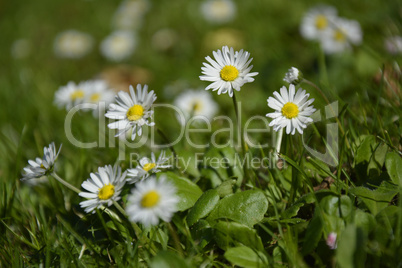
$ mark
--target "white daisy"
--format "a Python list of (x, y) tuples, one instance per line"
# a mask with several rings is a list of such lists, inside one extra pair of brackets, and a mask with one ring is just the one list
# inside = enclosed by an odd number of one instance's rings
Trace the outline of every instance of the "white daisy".
[(402, 36), (392, 36), (385, 39), (384, 44), (386, 50), (391, 54), (401, 54), (402, 52)]
[(297, 68), (293, 67), (291, 67), (285, 75), (283, 81), (287, 82), (287, 83), (296, 85), (301, 82), (302, 78), (302, 74)]
[(82, 57), (89, 53), (93, 46), (94, 42), (93, 38), (89, 35), (85, 33), (74, 30), (68, 30), (61, 33), (56, 36), (54, 44), (54, 51), (56, 55), (62, 58), (68, 58), (77, 59)]
[(67, 111), (71, 109), (73, 107), (84, 102), (86, 98), (86, 93), (81, 83), (78, 85), (71, 81), (65, 86), (63, 86), (58, 89), (55, 94), (55, 99), (54, 101), (56, 105), (60, 108), (66, 108)]
[(165, 157), (165, 151), (161, 151), (161, 152), (157, 160), (153, 152), (151, 155), (151, 159), (144, 157), (140, 159), (139, 163), (136, 168), (128, 169), (128, 175), (127, 182), (130, 183), (134, 183), (138, 181), (139, 180), (143, 180), (147, 178), (152, 174), (157, 173), (161, 171), (160, 168), (164, 169), (167, 168), (171, 167), (171, 165), (165, 163), (169, 161), (169, 157)]
[(187, 121), (193, 116), (203, 116), (210, 120), (216, 113), (218, 109), (218, 105), (216, 103), (213, 99), (210, 93), (204, 90), (187, 90), (181, 94), (175, 99), (174, 104), (177, 107), (183, 112), (185, 121), (180, 120), (183, 117), (177, 116), (181, 124), (184, 125), (186, 121)]
[(324, 32), (330, 28), (333, 21), (337, 16), (337, 11), (334, 7), (326, 5), (319, 5), (308, 10), (306, 14), (303, 18), (300, 27), (300, 32), (303, 37), (310, 40), (318, 40)]
[(122, 1), (115, 13), (113, 19), (113, 25), (116, 29), (127, 30), (138, 30), (142, 25), (144, 16), (147, 12), (149, 10), (150, 4), (149, 0), (126, 0)]
[(89, 199), (81, 202), (80, 206), (85, 209), (86, 214), (90, 212), (94, 213), (96, 208), (99, 208), (105, 205), (110, 206), (113, 204), (113, 201), (117, 201), (121, 198), (120, 194), (125, 183), (125, 179), (127, 172), (122, 173), (121, 168), (116, 165), (113, 167), (110, 165), (106, 165), (108, 166), (98, 168), (98, 172), (94, 173), (90, 173), (90, 177), (82, 183), (82, 187), (89, 192), (79, 192), (79, 196)]
[(156, 96), (153, 91), (148, 92), (148, 86), (145, 84), (142, 90), (140, 84), (137, 85), (137, 91), (135, 94), (133, 87), (130, 85), (130, 95), (126, 92), (120, 91), (115, 97), (117, 104), (113, 103), (109, 105), (109, 109), (105, 116), (109, 118), (118, 120), (107, 125), (112, 129), (118, 129), (119, 131), (115, 136), (119, 136), (125, 133), (132, 128), (132, 133), (131, 137), (133, 141), (138, 133), (140, 137), (142, 134), (142, 126), (146, 125), (149, 126), (154, 126), (155, 123), (150, 121), (152, 119), (153, 111), (149, 110), (156, 99)]
[(109, 88), (109, 86), (106, 81), (102, 80), (91, 80), (80, 83), (80, 87), (82, 88), (85, 93), (84, 100), (85, 103), (89, 103), (98, 104), (98, 108), (93, 110), (93, 115), (98, 117), (99, 113), (100, 103), (104, 104), (103, 108), (104, 107), (107, 107), (114, 100), (115, 92)]
[(112, 61), (117, 61), (115, 62), (121, 61), (126, 59), (132, 55), (136, 46), (137, 41), (133, 33), (128, 31), (117, 31), (114, 32), (103, 40), (100, 46), (100, 49), (103, 56)]
[(236, 13), (236, 6), (233, 1), (229, 0), (206, 0), (201, 3), (201, 12), (204, 18), (208, 21), (212, 23), (216, 23), (218, 24), (225, 23), (231, 21), (235, 17)]
[(138, 182), (132, 192), (128, 197), (128, 203), (126, 209), (130, 221), (135, 222), (141, 222), (144, 226), (157, 225), (159, 222), (159, 218), (166, 222), (169, 222), (174, 212), (176, 212), (176, 206), (179, 200), (179, 199), (176, 195), (176, 188), (174, 185), (167, 181), (165, 176), (161, 176), (158, 181), (155, 176), (144, 181)]
[(35, 160), (28, 160), (29, 165), (25, 167), (24, 168), (25, 173), (21, 174), (24, 176), (21, 180), (27, 180), (35, 178), (38, 178), (47, 175), (53, 171), (54, 165), (57, 158), (60, 152), (61, 148), (61, 145), (57, 153), (54, 142), (53, 142), (48, 146), (50, 147), (44, 147), (44, 154), (42, 158), (37, 157)]
[(362, 35), (363, 35), (361, 30), (360, 25), (357, 21), (344, 19), (343, 18), (339, 18), (334, 21), (333, 25), (330, 30), (326, 31), (321, 38), (321, 45), (325, 53), (330, 54), (344, 51), (351, 48), (351, 44), (357, 45), (362, 42)]
[(309, 94), (306, 94), (306, 90), (299, 89), (295, 95), (295, 87), (292, 83), (289, 86), (289, 93), (284, 85), (280, 90), (280, 95), (277, 91), (273, 93), (276, 98), (270, 97), (268, 99), (268, 106), (276, 111), (275, 112), (266, 114), (267, 117), (274, 118), (269, 125), (274, 127), (272, 128), (276, 131), (286, 127), (286, 133), (294, 135), (297, 130), (301, 134), (303, 133), (303, 129), (306, 128), (307, 124), (313, 121), (310, 117), (316, 109), (309, 105), (315, 100), (313, 99), (308, 100)]
[(249, 66), (253, 58), (249, 59), (250, 55), (247, 51), (242, 50), (234, 52), (233, 48), (229, 48), (223, 45), (222, 50), (213, 51), (213, 53), (215, 60), (211, 59), (208, 55), (205, 59), (210, 63), (203, 63), (204, 67), (201, 68), (204, 75), (200, 76), (200, 80), (213, 82), (205, 90), (211, 89), (214, 91), (218, 90), (218, 95), (228, 92), (229, 96), (233, 97), (233, 89), (240, 91), (240, 88), (246, 83), (255, 81), (252, 77), (258, 74), (258, 72), (249, 73), (253, 66)]

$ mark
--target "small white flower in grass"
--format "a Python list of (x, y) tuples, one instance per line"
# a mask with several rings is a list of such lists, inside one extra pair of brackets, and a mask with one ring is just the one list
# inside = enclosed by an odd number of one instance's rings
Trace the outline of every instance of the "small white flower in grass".
[(337, 234), (335, 232), (331, 232), (328, 236), (326, 241), (326, 245), (327, 244), (329, 248), (333, 250), (337, 248)]
[(385, 39), (384, 44), (385, 48), (389, 53), (394, 55), (397, 54), (401, 54), (402, 52), (402, 36), (392, 36)]
[(115, 93), (111, 88), (110, 90), (109, 86), (106, 81), (102, 80), (91, 80), (80, 83), (80, 87), (84, 90), (85, 94), (84, 98), (84, 102), (87, 103), (98, 104), (97, 108), (93, 110), (93, 114), (96, 118), (99, 114), (99, 109), (101, 108), (100, 104), (103, 103), (105, 108), (106, 107), (114, 100)]
[(316, 109), (309, 105), (315, 100), (313, 99), (308, 100), (309, 94), (306, 94), (306, 90), (299, 89), (295, 95), (295, 87), (292, 83), (289, 86), (289, 93), (284, 85), (280, 90), (280, 95), (277, 91), (273, 93), (276, 98), (270, 97), (268, 99), (268, 106), (276, 111), (275, 112), (266, 114), (267, 117), (274, 118), (269, 125), (274, 127), (272, 128), (276, 131), (286, 127), (286, 133), (294, 135), (297, 130), (301, 134), (303, 133), (303, 129), (307, 127), (307, 124), (313, 121), (310, 117)]
[(29, 165), (24, 168), (25, 173), (21, 174), (24, 176), (21, 180), (27, 180), (35, 178), (38, 178), (47, 175), (53, 171), (54, 165), (57, 158), (60, 152), (61, 148), (61, 145), (57, 153), (54, 142), (53, 142), (48, 146), (50, 147), (44, 147), (44, 154), (42, 158), (37, 157), (35, 160), (28, 160)]
[(302, 74), (297, 68), (293, 67), (291, 67), (285, 75), (283, 81), (287, 82), (287, 83), (296, 85), (301, 82), (302, 78)]
[(79, 59), (89, 53), (92, 48), (94, 43), (93, 38), (89, 35), (85, 33), (79, 31), (73, 30), (68, 30), (63, 32), (56, 36), (54, 44), (54, 51), (57, 56), (63, 58)]
[(236, 13), (236, 6), (233, 1), (229, 0), (206, 0), (201, 3), (201, 12), (204, 18), (209, 22), (218, 24), (225, 23), (231, 21), (235, 17)]
[(149, 177), (151, 174), (160, 172), (161, 167), (163, 169), (171, 167), (171, 165), (165, 163), (169, 161), (169, 159), (170, 158), (166, 157), (165, 151), (161, 151), (160, 155), (159, 156), (157, 160), (153, 152), (151, 155), (151, 159), (144, 157), (140, 159), (139, 164), (136, 168), (128, 169), (128, 175), (127, 182), (130, 183), (134, 183), (138, 181), (139, 180), (143, 180)]
[(214, 60), (208, 56), (205, 59), (210, 63), (203, 63), (204, 67), (201, 68), (204, 75), (200, 76), (200, 80), (213, 82), (205, 90), (211, 89), (214, 91), (218, 90), (218, 95), (228, 92), (229, 96), (233, 97), (233, 89), (240, 91), (241, 87), (246, 83), (253, 82), (254, 80), (253, 76), (257, 75), (258, 72), (249, 73), (253, 66), (249, 66), (253, 58), (249, 59), (250, 55), (249, 52), (241, 50), (234, 52), (233, 48), (229, 48), (223, 45), (222, 50), (213, 51)]
[(103, 40), (100, 46), (100, 49), (103, 56), (112, 61), (118, 62), (126, 59), (132, 55), (136, 46), (137, 41), (133, 33), (128, 31), (117, 31), (114, 32)]
[(81, 84), (78, 85), (71, 81), (65, 86), (63, 86), (58, 89), (55, 94), (55, 99), (54, 101), (56, 105), (60, 108), (64, 108), (68, 111), (69, 110), (73, 107), (84, 102), (86, 97), (86, 93), (84, 89)]
[(153, 226), (159, 224), (159, 218), (165, 222), (169, 222), (172, 216), (177, 210), (177, 203), (180, 201), (176, 194), (176, 188), (174, 185), (167, 181), (165, 176), (161, 176), (158, 181), (155, 176), (154, 176), (146, 180), (136, 183), (134, 188), (128, 198), (128, 203), (126, 209), (130, 222), (139, 222), (146, 226)]
[(146, 84), (142, 89), (140, 83), (137, 86), (137, 92), (134, 92), (134, 88), (130, 85), (130, 94), (121, 90), (115, 98), (117, 104), (113, 103), (109, 105), (109, 109), (105, 116), (111, 119), (116, 119), (116, 121), (107, 125), (112, 129), (118, 129), (119, 131), (115, 136), (119, 136), (132, 129), (132, 133), (131, 137), (133, 141), (138, 133), (140, 137), (142, 134), (142, 127), (145, 125), (150, 126), (154, 126), (155, 123), (150, 121), (154, 112), (150, 109), (153, 103), (156, 99), (156, 96), (153, 91), (148, 92), (148, 87)]
[(85, 213), (95, 212), (95, 209), (99, 208), (103, 206), (110, 206), (114, 203), (112, 202), (120, 200), (120, 194), (125, 183), (125, 179), (127, 172), (122, 173), (121, 168), (116, 165), (113, 167), (110, 165), (106, 165), (108, 166), (98, 168), (98, 172), (94, 173), (90, 173), (90, 178), (89, 178), (81, 184), (83, 188), (89, 192), (79, 192), (79, 196), (89, 199), (81, 202), (80, 206), (85, 209)]
[(326, 5), (319, 5), (308, 10), (306, 14), (303, 18), (300, 27), (300, 32), (303, 37), (310, 40), (318, 40), (322, 35), (326, 31), (331, 28), (331, 25), (337, 16), (337, 11), (334, 7)]
[(362, 41), (363, 34), (360, 25), (357, 21), (339, 18), (334, 21), (333, 25), (330, 30), (326, 31), (320, 38), (322, 48), (326, 54), (336, 53), (351, 49), (351, 45), (359, 45)]
[(184, 125), (186, 121), (190, 119), (191, 116), (202, 116), (206, 117), (209, 121), (216, 113), (218, 109), (218, 105), (216, 103), (213, 99), (210, 93), (204, 90), (187, 90), (181, 94), (175, 99), (174, 104), (184, 113), (184, 117), (185, 121), (184, 122), (180, 119), (184, 119), (178, 115), (178, 120), (179, 118), (181, 124)]

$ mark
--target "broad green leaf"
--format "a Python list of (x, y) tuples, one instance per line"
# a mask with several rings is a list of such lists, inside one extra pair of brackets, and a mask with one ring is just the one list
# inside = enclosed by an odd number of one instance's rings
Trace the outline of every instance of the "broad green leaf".
[(338, 243), (336, 253), (336, 257), (339, 267), (344, 268), (355, 268), (365, 267), (365, 245), (367, 237), (363, 233), (362, 229), (353, 224), (349, 224), (346, 228), (341, 234), (338, 238)]
[(387, 207), (389, 203), (397, 193), (396, 191), (381, 189), (371, 190), (367, 188), (363, 187), (357, 187), (355, 188), (351, 188), (349, 192), (356, 196), (360, 198), (370, 211), (375, 215), (381, 210), (386, 207)]
[(375, 219), (373, 215), (369, 213), (367, 213), (357, 208), (354, 214), (354, 222), (357, 227), (359, 227), (367, 234), (375, 227), (376, 223)]
[(159, 251), (157, 255), (151, 260), (150, 267), (155, 268), (187, 268), (189, 267), (189, 263), (188, 263), (181, 257), (176, 254), (172, 251)]
[(385, 165), (389, 176), (393, 182), (401, 187), (402, 187), (402, 160), (401, 156), (397, 153), (393, 152), (389, 152), (386, 156)]
[(237, 222), (244, 224), (251, 227), (263, 219), (264, 215), (268, 208), (268, 202), (265, 196), (262, 191), (258, 190), (247, 190), (249, 191), (239, 192), (235, 194), (227, 196), (219, 201), (218, 205), (216, 206), (207, 219), (210, 223), (218, 219), (230, 219)]
[(201, 195), (202, 194), (202, 190), (194, 183), (188, 179), (186, 178), (180, 177), (175, 174), (171, 172), (170, 172), (169, 172), (163, 174), (166, 174), (169, 181), (170, 181), (176, 186), (177, 190), (177, 196), (178, 196), (180, 200), (177, 206), (178, 211), (183, 211), (188, 209), (192, 207)]
[(204, 248), (206, 245), (214, 239), (214, 231), (206, 220), (200, 219), (199, 221), (190, 228), (191, 234), (193, 238), (196, 242), (200, 248)]
[(375, 137), (371, 135), (367, 135), (369, 136), (360, 136), (358, 142), (359, 143), (356, 151), (354, 161), (355, 165), (366, 162), (368, 163), (376, 147), (376, 144)]
[(264, 251), (264, 248), (261, 239), (257, 233), (256, 230), (249, 227), (245, 225), (239, 223), (226, 221), (217, 221), (212, 227), (214, 230), (214, 238), (219, 246), (223, 249), (227, 249), (229, 247), (233, 245), (243, 245), (247, 246), (256, 250)]
[(225, 252), (224, 257), (234, 265), (247, 268), (252, 268), (267, 267), (268, 263), (267, 257), (262, 253), (261, 252), (257, 252), (248, 247), (242, 246), (238, 247), (230, 248)]
[(367, 171), (369, 176), (370, 175), (379, 175), (384, 164), (386, 155), (388, 150), (388, 146), (383, 143), (378, 144), (380, 145), (376, 145), (376, 147), (375, 151), (372, 155), (368, 164)]
[[(392, 250), (388, 247), (390, 246), (390, 241), (401, 239), (400, 237), (396, 237), (395, 235), (401, 232), (400, 221), (398, 226), (398, 219), (402, 213), (402, 209), (396, 206), (389, 206), (384, 209), (375, 216), (375, 217), (377, 223), (375, 233), (375, 240), (381, 244), (383, 248), (388, 250), (386, 251)], [(399, 232), (398, 230), (399, 227)]]
[(321, 202), (320, 203), (324, 212), (328, 214), (329, 215), (345, 218), (349, 216), (352, 210), (352, 202), (348, 196), (344, 195), (343, 194), (340, 198), (337, 196), (330, 196), (323, 198)]
[(216, 189), (220, 197), (222, 198), (228, 195), (233, 193), (233, 185), (234, 185), (236, 181), (232, 180), (227, 180), (223, 182), (216, 188)]
[(318, 243), (322, 236), (323, 230), (323, 223), (321, 219), (318, 215), (318, 212), (316, 211), (313, 216), (307, 228), (305, 238), (304, 236), (304, 241), (302, 251), (302, 255), (306, 255), (313, 251), (316, 247)]
[(203, 193), (191, 209), (187, 217), (187, 222), (189, 226), (191, 226), (200, 219), (205, 217), (214, 209), (217, 204), (219, 200), (218, 190), (212, 189)]

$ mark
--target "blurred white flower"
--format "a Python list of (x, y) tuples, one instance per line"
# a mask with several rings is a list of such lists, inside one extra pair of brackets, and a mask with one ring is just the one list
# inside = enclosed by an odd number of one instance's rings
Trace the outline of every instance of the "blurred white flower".
[(291, 67), (285, 75), (283, 81), (288, 82), (286, 83), (297, 85), (302, 79), (302, 74), (297, 68), (293, 67)]
[(113, 25), (115, 29), (122, 30), (137, 30), (141, 27), (143, 23), (143, 19), (145, 15), (148, 11), (150, 7), (150, 2), (147, 0), (126, 0), (122, 1), (115, 13), (113, 19)]
[(57, 153), (54, 142), (53, 142), (48, 146), (50, 147), (44, 147), (44, 154), (42, 158), (37, 157), (35, 160), (28, 160), (29, 165), (24, 168), (25, 173), (21, 174), (24, 176), (21, 180), (27, 180), (35, 178), (38, 178), (47, 175), (53, 171), (54, 165), (57, 158), (60, 152), (61, 148), (61, 145)]
[(11, 49), (11, 55), (16, 59), (22, 59), (28, 57), (31, 52), (31, 44), (29, 40), (27, 39), (18, 39), (13, 42)]
[[(185, 117), (178, 116), (179, 121), (183, 125), (193, 116), (203, 116), (210, 120), (216, 113), (218, 109), (218, 105), (213, 99), (211, 95), (208, 91), (202, 90), (186, 90), (177, 97), (174, 102), (174, 105), (182, 111)], [(180, 120), (184, 118), (184, 121)]]
[(178, 40), (178, 35), (173, 29), (165, 28), (157, 31), (152, 37), (152, 46), (157, 50), (161, 51), (165, 51), (171, 48), (175, 45)]
[(64, 108), (68, 111), (69, 110), (73, 107), (84, 102), (86, 98), (86, 93), (81, 83), (78, 85), (71, 81), (65, 86), (63, 86), (58, 89), (55, 94), (55, 99), (54, 101), (56, 105), (60, 108)]
[(208, 21), (212, 23), (220, 24), (232, 21), (236, 14), (236, 8), (237, 10), (235, 3), (231, 0), (206, 0), (201, 3), (201, 12), (204, 18)]
[(322, 47), (325, 53), (329, 54), (341, 52), (347, 50), (351, 48), (351, 44), (355, 45), (359, 45), (362, 41), (362, 36), (363, 36), (360, 25), (357, 21), (340, 18), (334, 20), (333, 25), (330, 29), (323, 34), (320, 39)]
[(165, 156), (165, 151), (161, 151), (160, 155), (159, 156), (157, 160), (153, 152), (151, 155), (151, 159), (144, 157), (140, 159), (139, 164), (136, 168), (128, 169), (128, 175), (127, 182), (130, 183), (134, 183), (140, 180), (143, 180), (147, 178), (152, 174), (157, 173), (161, 171), (160, 168), (165, 169), (171, 167), (171, 165), (165, 163), (169, 161), (169, 158)]
[(272, 94), (276, 97), (269, 97), (267, 101), (269, 107), (275, 110), (275, 112), (266, 114), (266, 116), (275, 119), (270, 122), (269, 126), (273, 126), (274, 131), (278, 131), (281, 129), (286, 127), (286, 133), (289, 134), (294, 135), (297, 130), (301, 134), (303, 133), (303, 129), (307, 127), (307, 124), (314, 120), (310, 117), (316, 109), (309, 105), (315, 100), (313, 99), (308, 100), (309, 94), (306, 94), (306, 90), (299, 89), (295, 95), (295, 87), (292, 83), (289, 86), (289, 93), (284, 85), (280, 90), (280, 94), (276, 91)]
[(326, 241), (326, 245), (327, 244), (329, 248), (333, 250), (337, 248), (337, 234), (335, 232), (331, 232), (328, 236)]
[(402, 52), (402, 36), (392, 36), (385, 39), (384, 44), (385, 49), (391, 54), (395, 55), (396, 54), (401, 54)]
[(89, 199), (84, 201), (80, 202), (80, 206), (85, 209), (85, 213), (95, 213), (95, 209), (103, 206), (104, 205), (110, 206), (114, 203), (112, 202), (120, 200), (120, 194), (123, 187), (125, 183), (125, 179), (127, 172), (122, 173), (120, 167), (116, 165), (113, 167), (110, 165), (106, 165), (108, 166), (98, 168), (98, 172), (94, 173), (90, 173), (90, 177), (82, 183), (82, 187), (89, 192), (80, 192), (79, 196)]
[(136, 46), (137, 41), (133, 33), (128, 31), (117, 31), (114, 32), (103, 40), (100, 46), (100, 49), (103, 56), (112, 61), (118, 62), (126, 59), (132, 55)]
[(302, 20), (300, 27), (300, 32), (303, 37), (310, 40), (318, 40), (324, 32), (330, 28), (333, 21), (337, 16), (337, 11), (334, 7), (326, 5), (318, 5), (308, 10)]
[(253, 82), (254, 80), (253, 76), (257, 76), (258, 72), (249, 73), (253, 66), (249, 66), (253, 58), (249, 59), (250, 55), (249, 52), (241, 50), (234, 52), (233, 48), (229, 48), (223, 45), (222, 50), (213, 51), (214, 60), (208, 56), (205, 59), (210, 63), (203, 63), (204, 67), (201, 68), (204, 75), (200, 76), (200, 80), (213, 82), (208, 86), (207, 85), (206, 90), (211, 89), (214, 91), (218, 90), (218, 96), (222, 93), (228, 93), (231, 98), (233, 95), (233, 89), (240, 91), (241, 87), (246, 83)]
[(102, 80), (90, 80), (80, 83), (81, 87), (85, 91), (84, 97), (85, 95), (84, 103), (88, 103), (97, 104), (97, 108), (93, 110), (93, 115), (96, 117), (105, 110), (98, 111), (102, 108), (106, 108), (110, 103), (112, 103), (114, 99), (115, 93), (109, 86), (106, 81)]
[(176, 210), (177, 212), (177, 204), (180, 200), (176, 194), (176, 188), (174, 185), (167, 181), (165, 176), (161, 176), (158, 181), (155, 176), (154, 176), (146, 180), (136, 183), (134, 188), (128, 198), (128, 203), (126, 209), (130, 222), (139, 222), (146, 226), (156, 226), (159, 222), (159, 218), (168, 223)]
[(104, 115), (108, 118), (118, 120), (107, 125), (111, 129), (118, 129), (119, 131), (115, 136), (119, 136), (124, 134), (128, 131), (132, 129), (132, 133), (131, 137), (133, 141), (138, 133), (140, 137), (142, 134), (142, 129), (143, 125), (152, 126), (156, 123), (150, 121), (154, 112), (150, 109), (153, 103), (156, 99), (156, 96), (153, 90), (148, 93), (148, 86), (145, 84), (142, 90), (140, 83), (137, 86), (137, 93), (131, 85), (130, 88), (130, 96), (128, 93), (121, 91), (115, 97), (117, 104), (113, 103), (109, 105), (109, 111)]
[(89, 35), (85, 33), (75, 30), (67, 30), (57, 35), (54, 42), (54, 51), (57, 56), (63, 58), (79, 59), (88, 54), (91, 50), (93, 46), (94, 42), (93, 38)]

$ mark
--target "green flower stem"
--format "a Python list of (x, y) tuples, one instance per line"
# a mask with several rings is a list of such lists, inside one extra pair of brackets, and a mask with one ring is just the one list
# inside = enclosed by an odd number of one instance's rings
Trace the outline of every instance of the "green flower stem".
[(167, 228), (168, 226), (169, 231), (171, 234), (174, 241), (174, 243), (175, 247), (178, 252), (180, 256), (184, 256), (182, 247), (181, 246), (179, 238), (177, 234), (177, 233), (174, 228), (171, 224), (170, 222), (166, 222)]
[(275, 151), (275, 165), (278, 159), (278, 155), (280, 154), (280, 150), (283, 136), (283, 128), (281, 128), (277, 133), (277, 137)]
[[(127, 219), (128, 219), (128, 216), (125, 211), (120, 205), (119, 203), (114, 200), (113, 199), (113, 203), (114, 205), (121, 214)], [(141, 228), (135, 223), (130, 221), (131, 224), (137, 237), (141, 237), (140, 236), (142, 232)]]
[[(169, 144), (171, 143), (167, 137), (162, 130), (156, 127), (157, 131), (159, 134), (165, 141), (166, 142)], [(174, 158), (175, 160), (177, 156), (177, 155), (175, 150), (173, 146), (169, 146), (169, 148), (173, 154)]]
[(50, 175), (62, 184), (71, 190), (77, 193), (78, 195), (81, 191), (80, 190), (67, 182), (60, 177), (54, 172), (53, 171)]

